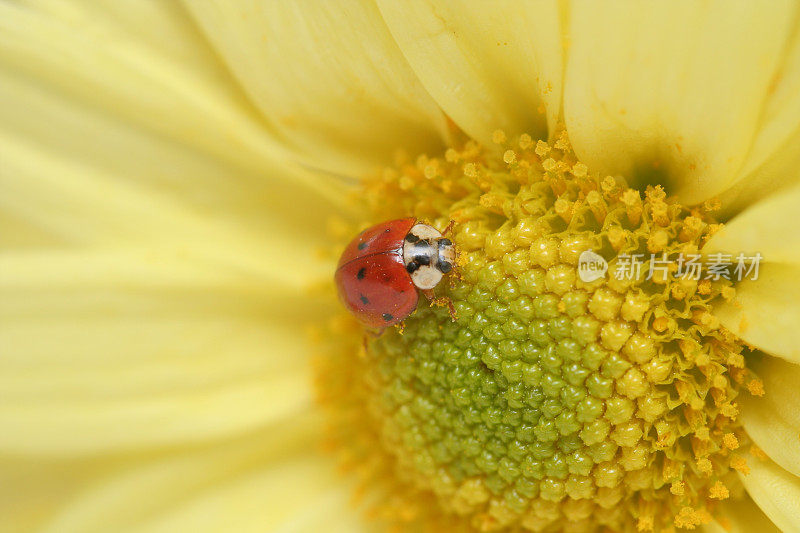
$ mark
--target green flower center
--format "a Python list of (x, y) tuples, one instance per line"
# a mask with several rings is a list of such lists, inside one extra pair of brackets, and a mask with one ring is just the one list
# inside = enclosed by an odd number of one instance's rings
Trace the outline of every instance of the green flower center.
[[(750, 443), (737, 421), (736, 397), (743, 387), (760, 394), (760, 381), (746, 368), (742, 342), (720, 326), (711, 309), (716, 298), (732, 298), (733, 290), (725, 280), (694, 279), (678, 269), (682, 257), (697, 253), (717, 226), (711, 217), (713, 204), (689, 210), (668, 198), (660, 187), (649, 187), (643, 194), (627, 187), (622, 179), (592, 175), (574, 156), (564, 136), (551, 145), (522, 136), (511, 146), (498, 131), (499, 152), (487, 151), (470, 142), (438, 159), (421, 158), (414, 164), (400, 165), (367, 185), (370, 223), (411, 214), (441, 227), (455, 220), (453, 239), (459, 252), (457, 273), (437, 288), (437, 294), (451, 298), (457, 313), (454, 321), (445, 306), (422, 304), (403, 326), (368, 341), (366, 350), (358, 350), (358, 333), (345, 344), (333, 342), (320, 360), (320, 392), (333, 417), (333, 436), (354, 465), (367, 466), (368, 486), (384, 485), (394, 496), (381, 505), (383, 516), (408, 525), (470, 530), (593, 531), (605, 527), (620, 531), (696, 527), (718, 514), (717, 502), (740, 490), (733, 470), (748, 468), (737, 451)], [(607, 272), (586, 277), (581, 257), (588, 249), (608, 262)], [(358, 331), (353, 325), (339, 319), (338, 330)]]

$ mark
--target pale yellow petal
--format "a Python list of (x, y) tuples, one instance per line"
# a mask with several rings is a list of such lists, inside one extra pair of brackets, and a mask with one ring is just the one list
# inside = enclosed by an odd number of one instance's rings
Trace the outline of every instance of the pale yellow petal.
[(222, 0), (186, 1), (187, 7), (276, 135), (286, 143), (303, 163), (313, 167), (356, 176), (376, 166), (386, 166), (396, 149), (404, 149), (412, 154), (441, 149), (446, 133), (444, 116), (419, 82), (395, 43), (374, 4), (357, 0), (341, 2), (258, 2), (254, 0), (233, 3)]
[[(117, 530), (154, 519), (220, 482), (234, 484), (243, 471), (281, 472), (274, 464), (284, 461), (302, 464), (305, 478), (316, 475), (310, 448), (291, 438), (280, 455), (269, 447), (283, 436), (279, 429), (306, 414), (312, 405), (304, 324), (324, 308), (304, 289), (331, 268), (316, 260), (316, 248), (325, 244), (324, 221), (332, 212), (337, 188), (283, 164), (266, 128), (186, 16), (174, 3), (141, 1), (122, 6), (120, 2), (0, 4), (0, 219), (3, 223), (0, 260), (0, 428), (0, 530), (99, 531)], [(232, 521), (239, 515), (219, 513), (219, 518)]]
[[(90, 17), (84, 32), (70, 31), (76, 21), (0, 3), (0, 25), (10, 20), (31, 30), (5, 42), (3, 31), (0, 36), (0, 87), (0, 219), (3, 223), (0, 244), (16, 247), (47, 246), (112, 246), (132, 242), (173, 246), (175, 253), (199, 256), (224, 268), (244, 269), (255, 275), (291, 279), (296, 284), (325, 273), (314, 260), (318, 247), (326, 245), (325, 222), (344, 195), (340, 184), (286, 165), (269, 147), (269, 132), (262, 127), (233, 84), (216, 81), (226, 77), (208, 51), (181, 63), (181, 56), (162, 55), (156, 44), (126, 33), (116, 25)], [(202, 51), (203, 40), (175, 31), (160, 36), (170, 42), (185, 40)], [(130, 65), (123, 59), (133, 53), (148, 65), (162, 65), (163, 69), (144, 74), (138, 64)], [(159, 24), (180, 20), (164, 3)], [(118, 47), (102, 45), (108, 33), (116, 35)], [(277, 258), (284, 256), (291, 268)]]
[(791, 362), (800, 363), (800, 330), (797, 326), (800, 321), (800, 286), (797, 282), (800, 270), (796, 265), (761, 264), (758, 280), (747, 279), (736, 284), (736, 293), (733, 302), (721, 302), (714, 306), (714, 313), (723, 325), (745, 341), (773, 355), (781, 357)]
[[(296, 251), (295, 269), (284, 269), (291, 277), (307, 271), (315, 248), (324, 243), (323, 224), (334, 208), (330, 198), (342, 198), (335, 184), (284, 165), (270, 144), (269, 132), (262, 127), (231, 82), (191, 26), (169, 3), (141, 3), (128, 15), (142, 23), (154, 18), (153, 28), (161, 28), (160, 40), (172, 43), (163, 52), (155, 35), (147, 40), (117, 24), (118, 20), (86, 15), (96, 3), (76, 5), (66, 14), (0, 4), (0, 25), (8, 25), (8, 31), (0, 31), (0, 186), (0, 219), (4, 223), (0, 243), (17, 247), (61, 245), (114, 245), (127, 241), (172, 243), (178, 253), (189, 251), (221, 264), (272, 275), (282, 267), (274, 258), (284, 249)], [(74, 31), (80, 13), (81, 31)], [(108, 35), (116, 36), (109, 46)]]
[(716, 522), (707, 525), (702, 528), (709, 533), (781, 533), (779, 530), (749, 496), (745, 495), (745, 497), (722, 501), (716, 514), (722, 517), (724, 521), (724, 526)]
[(782, 55), (783, 63), (773, 80), (763, 110), (753, 145), (735, 183), (720, 196), (724, 213), (734, 213), (754, 203), (760, 199), (800, 183), (800, 31), (795, 31), (791, 40)]
[[(326, 244), (325, 221), (334, 211), (332, 203), (298, 181), (276, 179), (277, 167), (264, 167), (264, 177), (246, 173), (199, 154), (187, 154), (171, 143), (161, 143), (147, 134), (114, 138), (124, 124), (93, 128), (90, 115), (64, 125), (54, 140), (40, 135), (23, 136), (5, 135), (0, 125), (0, 155), (4, 163), (0, 170), (0, 210), (12, 219), (4, 229), (13, 244), (17, 232), (37, 232), (33, 241), (17, 241), (17, 247), (49, 245), (112, 248), (132, 242), (141, 247), (170, 248), (173, 254), (197, 257), (220, 268), (242, 269), (254, 276), (289, 279), (297, 286), (325, 274), (325, 265), (315, 260), (318, 248)], [(62, 154), (63, 145), (71, 137), (85, 138), (85, 144)]]
[(759, 447), (763, 449), (772, 460), (789, 473), (800, 476), (800, 386), (800, 366), (772, 357), (766, 356), (764, 361), (757, 365), (755, 370), (764, 383), (765, 395), (761, 397), (745, 395), (741, 397), (741, 419), (748, 434)]
[[(58, 122), (69, 119), (69, 114), (97, 114), (96, 122), (125, 121), (129, 130), (142, 129), (180, 144), (185, 151), (200, 150), (244, 169), (260, 169), (282, 154), (269, 129), (264, 125), (186, 13), (174, 3), (149, 0), (122, 3), (110, 0), (94, 2), (35, 2), (33, 6), (22, 6), (6, 3), (0, 4), (0, 86), (3, 92), (0, 102), (0, 125), (21, 123), (34, 133), (49, 128), (52, 138), (59, 138)], [(41, 107), (52, 101), (68, 101), (70, 105), (53, 122), (32, 115), (26, 104)], [(73, 144), (89, 143), (90, 139), (71, 138)]]
[(0, 219), (4, 222), (0, 258), (0, 397), (0, 453), (58, 457), (193, 443), (244, 433), (307, 409), (310, 401), (304, 322), (317, 316), (321, 302), (307, 293), (308, 286), (330, 279), (330, 264), (319, 260), (318, 248), (328, 245), (324, 221), (335, 212), (336, 188), (282, 163), (262, 123), (181, 10), (162, 2), (134, 3), (129, 13), (113, 2), (72, 4), (42, 2), (30, 8), (0, 3)]
[[(39, 530), (52, 533), (124, 531), (136, 532), (167, 531), (312, 531), (291, 526), (313, 517), (315, 512), (325, 511), (329, 520), (334, 516), (341, 519), (340, 525), (358, 531), (359, 520), (356, 509), (348, 505), (350, 486), (318, 452), (320, 419), (305, 414), (243, 437), (194, 448), (188, 448), (149, 455), (132, 455), (106, 460), (94, 458), (86, 465), (83, 486), (68, 498), (63, 499), (61, 509), (43, 523)], [(91, 471), (96, 462), (101, 464), (103, 476)], [(24, 482), (17, 490), (27, 491)]]
[[(64, 458), (0, 454), (0, 510), (4, 511), (0, 531), (12, 533), (72, 528), (94, 530), (102, 520), (119, 521), (119, 526), (132, 526), (140, 520), (169, 511), (170, 507), (206, 491), (216, 482), (224, 483), (235, 478), (250, 468), (278, 467), (281, 460), (315, 459), (314, 443), (318, 436), (317, 426), (319, 421), (313, 412), (309, 411), (239, 437), (214, 441), (195, 446), (149, 450), (143, 453), (96, 454), (82, 458)], [(108, 508), (91, 504), (103, 499)], [(149, 484), (150, 492), (134, 490)], [(108, 489), (119, 489), (119, 496)], [(127, 507), (119, 502), (128, 498)]]
[(14, 454), (70, 455), (115, 451), (196, 442), (249, 431), (309, 409), (311, 398), (305, 325), (326, 308), (319, 301), (284, 283), (254, 280), (251, 276), (193, 259), (180, 259), (164, 251), (130, 249), (108, 253), (64, 252), (13, 254), (2, 261), (3, 283), (0, 292), (0, 344), (4, 347), (0, 365), (0, 428), (0, 451)]
[(54, 461), (44, 460), (40, 457), (32, 458), (0, 454), (0, 513), (3, 518), (0, 522), (0, 533), (18, 533), (39, 532), (44, 524), (70, 500), (76, 492), (84, 489), (89, 482), (106, 473), (108, 461), (95, 461), (91, 465), (66, 461)]
[(796, 326), (800, 317), (800, 286), (797, 281), (800, 274), (800, 229), (793, 223), (800, 200), (800, 187), (792, 189), (757, 203), (734, 218), (712, 237), (704, 249), (707, 254), (718, 253), (730, 254), (734, 264), (739, 253), (748, 256), (762, 254), (758, 280), (752, 280), (753, 272), (742, 281), (736, 283), (736, 296), (732, 303), (719, 302), (714, 311), (724, 325), (745, 340), (767, 352), (800, 363), (800, 332)]
[(771, 461), (749, 457), (748, 462), (751, 472), (747, 475), (740, 476), (749, 494), (760, 508), (780, 530), (787, 533), (800, 531), (800, 478), (784, 470)]
[(554, 1), (526, 2), (503, 1), (499, 2), (433, 2), (429, 0), (398, 2), (379, 0), (380, 8), (390, 29), (419, 78), (444, 111), (465, 131), (475, 138), (489, 145), (494, 130), (500, 128), (513, 135), (526, 132), (543, 138), (553, 128), (560, 112), (562, 85), (562, 61), (561, 27), (558, 4)]
[(327, 532), (335, 533), (382, 532), (381, 528), (371, 526), (353, 503), (353, 488), (343, 477), (330, 474), (330, 465), (323, 460), (312, 458), (304, 458), (270, 468), (262, 468), (232, 483), (224, 485), (171, 511), (167, 516), (161, 517), (134, 529), (142, 533), (169, 533), (186, 528), (192, 531), (214, 533), (232, 527), (238, 532), (306, 533)]
[(569, 134), (579, 158), (602, 173), (632, 175), (637, 182), (662, 182), (689, 204), (725, 191), (743, 165), (759, 124), (764, 100), (771, 88), (796, 17), (796, 4), (787, 0), (764, 3), (745, 0), (701, 2), (641, 2), (634, 0), (606, 3), (573, 0), (569, 14), (569, 50), (565, 76), (564, 111)]
[(749, 254), (760, 252), (767, 263), (793, 265), (800, 267), (800, 227), (795, 222), (800, 204), (800, 187), (796, 186), (756, 203), (726, 223), (709, 241), (703, 249), (705, 253), (721, 252), (735, 254), (742, 252)]

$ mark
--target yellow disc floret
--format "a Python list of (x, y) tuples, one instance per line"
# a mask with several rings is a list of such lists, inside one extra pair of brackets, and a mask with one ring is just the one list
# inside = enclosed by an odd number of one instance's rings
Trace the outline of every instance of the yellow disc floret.
[[(598, 176), (576, 159), (563, 135), (553, 143), (535, 142), (526, 134), (513, 141), (496, 131), (496, 146), (486, 150), (471, 141), (437, 159), (424, 157), (388, 170), (367, 184), (365, 224), (410, 215), (443, 228), (454, 220), (453, 240), (459, 252), (455, 275), (436, 292), (451, 299), (457, 316), (453, 320), (446, 307), (425, 303), (399, 328), (362, 343), (363, 334), (346, 315), (333, 320), (317, 365), (319, 394), (331, 417), (331, 445), (374, 493), (372, 510), (378, 518), (416, 530), (543, 531), (661, 531), (707, 524), (718, 512), (718, 503), (741, 492), (734, 472), (747, 470), (741, 451), (750, 444), (738, 421), (737, 394), (763, 393), (761, 382), (745, 367), (745, 345), (721, 326), (711, 311), (715, 300), (732, 297), (733, 289), (725, 278), (697, 279), (687, 269), (686, 258), (698, 256), (709, 235), (719, 228), (712, 218), (713, 203), (692, 210), (680, 205), (657, 186), (641, 191), (628, 187), (622, 177)], [(586, 256), (596, 260), (588, 277), (583, 270)]]

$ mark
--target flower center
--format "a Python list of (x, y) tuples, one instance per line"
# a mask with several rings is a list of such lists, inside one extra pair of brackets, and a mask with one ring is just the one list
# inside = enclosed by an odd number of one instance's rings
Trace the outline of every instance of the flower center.
[(524, 135), (511, 144), (497, 131), (498, 151), (484, 150), (471, 141), (440, 159), (420, 158), (413, 164), (401, 164), (366, 185), (370, 223), (410, 215), (443, 228), (455, 220), (453, 239), (459, 252), (455, 276), (435, 289), (451, 299), (457, 313), (454, 321), (445, 306), (421, 304), (403, 325), (367, 342), (362, 349), (361, 332), (347, 317), (337, 317), (318, 366), (318, 391), (332, 418), (332, 439), (348, 463), (363, 474), (366, 486), (387, 491), (375, 511), (383, 518), (410, 526), (472, 530), (593, 531), (605, 527), (620, 531), (694, 527), (719, 515), (718, 502), (740, 491), (734, 471), (748, 469), (740, 453), (750, 443), (737, 420), (736, 398), (742, 388), (760, 395), (762, 383), (745, 367), (744, 344), (721, 326), (711, 311), (716, 299), (733, 297), (733, 289), (725, 279), (696, 279), (683, 262), (696, 254), (718, 226), (711, 217), (715, 205), (685, 209), (656, 186), (641, 192), (627, 187), (622, 178), (595, 176), (575, 158), (564, 135), (551, 145)]

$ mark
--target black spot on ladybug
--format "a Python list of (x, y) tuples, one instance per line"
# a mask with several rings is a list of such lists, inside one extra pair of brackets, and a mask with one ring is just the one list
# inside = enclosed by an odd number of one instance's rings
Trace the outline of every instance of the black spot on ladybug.
[(393, 315), (392, 315), (388, 313), (384, 313), (382, 316), (383, 320), (388, 322), (394, 319)]
[(438, 266), (439, 270), (443, 273), (447, 273), (452, 269), (452, 265), (448, 262), (443, 260), (441, 261), (440, 261)]
[(412, 273), (416, 271), (419, 267), (419, 264), (415, 262), (411, 262), (406, 265), (406, 268), (407, 272)]
[(419, 237), (411, 233), (410, 233), (406, 235), (405, 240), (411, 243), (414, 243), (418, 241), (419, 239)]
[(357, 248), (360, 250), (362, 250), (366, 248), (367, 247), (367, 243), (366, 242), (362, 242), (358, 244)]
[(369, 301), (367, 297), (363, 295), (360, 295), (360, 299), (362, 303), (366, 305), (369, 304)]
[(364, 279), (366, 271), (366, 269), (367, 268), (363, 267), (358, 270), (356, 277), (360, 280)]
[(423, 265), (427, 266), (430, 265), (430, 260), (429, 256), (425, 255), (418, 255), (414, 257), (414, 262), (418, 263), (419, 265)]
[(452, 241), (446, 238), (443, 238), (439, 240), (439, 245), (440, 247), (444, 246), (448, 246), (452, 245)]

